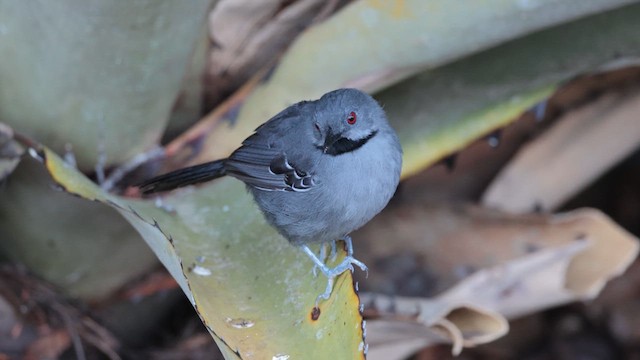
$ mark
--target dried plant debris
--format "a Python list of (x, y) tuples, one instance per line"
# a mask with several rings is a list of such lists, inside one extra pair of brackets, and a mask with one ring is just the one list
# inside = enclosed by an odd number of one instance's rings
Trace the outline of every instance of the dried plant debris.
[(120, 360), (118, 353), (120, 345), (117, 339), (82, 309), (62, 296), (51, 286), (27, 273), (23, 268), (6, 265), (0, 266), (0, 308), (5, 316), (1, 317), (0, 326), (3, 336), (0, 336), (0, 358), (47, 359), (60, 357), (64, 352), (72, 354), (79, 359), (85, 359), (91, 354), (101, 354), (109, 360)]
[[(371, 294), (363, 295), (363, 302), (370, 305), (367, 312), (367, 339), (371, 342), (370, 355), (381, 353), (386, 355), (372, 358), (389, 359), (387, 349), (410, 347), (414, 350), (434, 343), (449, 342), (456, 354), (463, 348), (494, 340), (507, 332), (506, 319), (511, 319), (577, 300), (593, 299), (610, 279), (623, 273), (638, 254), (638, 239), (618, 226), (597, 210), (584, 209), (558, 215), (507, 215), (481, 209), (430, 209), (412, 204), (383, 214), (379, 220), (359, 232), (354, 238), (366, 237), (370, 241), (362, 241), (358, 256), (370, 265), (372, 276), (363, 284), (366, 289), (395, 293), (395, 297)], [(422, 282), (424, 296), (416, 296), (417, 290), (412, 288), (413, 297), (406, 297), (388, 285), (411, 280), (405, 277), (418, 272), (429, 274)], [(395, 254), (404, 254), (404, 264), (410, 256), (415, 259), (413, 271), (394, 273), (400, 266), (385, 270), (379, 266)], [(394, 341), (387, 337), (391, 328), (399, 331)], [(440, 282), (435, 289), (429, 280)]]
[(611, 94), (567, 114), (545, 133), (519, 151), (515, 157), (500, 173), (484, 193), (482, 200), (484, 205), (512, 212), (528, 212), (535, 209), (554, 210), (634, 151), (640, 146), (640, 126), (638, 126), (638, 113), (640, 113), (640, 90), (631, 93)]
[(266, 66), (274, 66), (276, 61), (299, 34), (310, 25), (329, 16), (349, 1), (341, 0), (322, 1), (318, 0), (277, 0), (255, 1), (221, 0), (213, 9), (209, 15), (209, 34), (212, 42), (205, 80), (207, 104), (216, 104), (238, 88), (256, 72)]
[(429, 299), (392, 297), (368, 293), (361, 296), (366, 305), (367, 325), (367, 339), (369, 347), (369, 359), (402, 359), (420, 349), (437, 344), (451, 344), (451, 352), (455, 355), (459, 355), (464, 347), (472, 347), (493, 341), (507, 333), (509, 327), (506, 319), (498, 313), (469, 304), (460, 303), (456, 304), (436, 299)]

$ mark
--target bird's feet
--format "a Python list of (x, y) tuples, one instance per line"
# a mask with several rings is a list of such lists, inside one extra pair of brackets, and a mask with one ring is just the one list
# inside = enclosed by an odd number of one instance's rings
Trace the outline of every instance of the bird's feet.
[[(347, 270), (354, 271), (354, 265), (358, 267), (363, 271), (367, 272), (368, 277), (368, 269), (366, 265), (353, 257), (353, 247), (351, 239), (348, 235), (344, 240), (347, 246), (347, 256), (336, 266), (330, 269), (324, 262), (326, 255), (326, 250), (324, 244), (321, 247), (319, 256), (314, 253), (306, 244), (302, 246), (303, 251), (311, 258), (314, 263), (313, 273), (316, 277), (318, 268), (327, 278), (328, 282), (324, 292), (317, 297), (316, 302), (316, 307), (321, 299), (327, 300), (330, 296), (332, 291), (335, 278)], [(336, 246), (334, 241), (332, 249)]]
[[(333, 240), (329, 242), (330, 248), (329, 261), (334, 262), (337, 256), (337, 251), (336, 242), (337, 241)], [(317, 257), (320, 261), (323, 265), (327, 260), (326, 248), (326, 244), (322, 243), (320, 247), (320, 251)], [(319, 267), (314, 260), (314, 266), (312, 270), (314, 277), (317, 277), (317, 271)]]

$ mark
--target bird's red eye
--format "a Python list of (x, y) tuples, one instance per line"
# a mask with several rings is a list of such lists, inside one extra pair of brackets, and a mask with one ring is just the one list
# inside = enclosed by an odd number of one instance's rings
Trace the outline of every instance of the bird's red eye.
[(347, 123), (351, 125), (355, 124), (357, 119), (356, 114), (355, 112), (350, 112), (349, 116), (347, 118)]

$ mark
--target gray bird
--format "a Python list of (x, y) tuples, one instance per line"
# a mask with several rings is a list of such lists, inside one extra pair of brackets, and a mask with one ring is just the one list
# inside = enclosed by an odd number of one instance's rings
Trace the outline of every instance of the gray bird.
[[(142, 192), (147, 194), (207, 181), (227, 175), (234, 177), (244, 182), (267, 219), (289, 242), (301, 248), (328, 279), (326, 290), (317, 299), (329, 299), (335, 277), (356, 265), (366, 272), (366, 266), (353, 257), (353, 248), (349, 234), (369, 221), (387, 205), (398, 186), (402, 162), (402, 150), (396, 134), (388, 123), (383, 109), (372, 97), (356, 89), (339, 89), (329, 92), (316, 101), (303, 101), (290, 106), (260, 126), (227, 158), (182, 169), (150, 179), (140, 185)], [(324, 243), (334, 244), (342, 238), (347, 246), (347, 256), (339, 265), (330, 269), (324, 262)], [(311, 243), (322, 243), (320, 258), (307, 245)]]

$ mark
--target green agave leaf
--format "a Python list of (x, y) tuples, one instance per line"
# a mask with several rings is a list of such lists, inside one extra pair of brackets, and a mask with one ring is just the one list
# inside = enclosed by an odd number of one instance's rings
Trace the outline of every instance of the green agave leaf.
[[(535, 33), (441, 67), (425, 71), (377, 94), (376, 98), (382, 103), (392, 124), (398, 133), (404, 148), (403, 176), (410, 176), (445, 156), (463, 148), (471, 142), (513, 121), (522, 113), (551, 95), (560, 84), (578, 75), (595, 70), (619, 58), (640, 58), (640, 37), (633, 35), (640, 32), (640, 5), (636, 4), (588, 17)], [(245, 104), (235, 125), (220, 126), (206, 141), (210, 145), (202, 154), (199, 160), (224, 157), (266, 117), (251, 117), (251, 114), (267, 114), (271, 108), (271, 96), (262, 93), (273, 86), (286, 86), (287, 79), (282, 79), (280, 85), (271, 85), (276, 79), (270, 79), (268, 83), (258, 90)], [(276, 101), (280, 95), (275, 92)]]
[[(446, 0), (362, 0), (353, 3), (321, 25), (310, 29), (291, 48), (264, 91), (270, 95), (299, 96), (299, 90), (314, 97), (337, 87), (352, 86), (374, 91), (395, 83), (425, 68), (432, 68), (537, 30), (624, 5), (634, 1), (591, 0), (578, 2), (563, 0), (538, 0), (534, 1), (488, 0), (477, 2), (453, 2)], [(286, 105), (275, 101), (274, 106)], [(297, 91), (291, 92), (291, 86)]]
[(160, 0), (139, 0), (124, 2), (109, 0), (78, 0), (46, 1), (35, 4), (23, 1), (0, 0), (0, 118), (20, 132), (31, 136), (59, 151), (63, 151), (68, 143), (73, 146), (80, 169), (91, 169), (103, 150), (108, 164), (119, 164), (157, 143), (181, 85), (188, 61), (205, 17), (210, 0), (183, 1)]
[(128, 199), (106, 194), (81, 174), (65, 165), (60, 158), (47, 148), (41, 151), (47, 168), (57, 183), (69, 192), (89, 200), (96, 200), (117, 209), (137, 230), (178, 282), (227, 358), (321, 358), (330, 353), (337, 358), (355, 358), (364, 356), (362, 320), (351, 274), (345, 273), (338, 278), (331, 299), (320, 303), (318, 314), (314, 308), (316, 296), (324, 291), (326, 279), (321, 276), (314, 278), (311, 272), (312, 264), (301, 252), (292, 246), (267, 224), (242, 183), (233, 179), (226, 179), (195, 190), (178, 191), (163, 199), (161, 208), (151, 201)]
[[(285, 107), (297, 101), (316, 98), (327, 91), (342, 87), (355, 87), (374, 92), (424, 70), (433, 68), (532, 32), (588, 15), (634, 2), (603, 0), (588, 1), (552, 0), (528, 1), (496, 0), (461, 2), (445, 0), (412, 0), (400, 1), (362, 0), (354, 2), (326, 21), (302, 34), (292, 46), (268, 80), (254, 91), (240, 111), (237, 121), (219, 127), (207, 142), (211, 147), (202, 153), (211, 158), (225, 157), (230, 152), (261, 123)], [(550, 92), (541, 86), (536, 94), (530, 94), (519, 109)], [(544, 86), (553, 86), (559, 79), (550, 77)], [(443, 92), (438, 95), (439, 100), (456, 94)], [(594, 34), (602, 29), (589, 29), (588, 34)], [(508, 108), (512, 114), (518, 113), (513, 105)], [(512, 65), (501, 77), (507, 78)], [(408, 98), (407, 102), (422, 101)], [(473, 76), (472, 72), (465, 72), (466, 76)], [(562, 61), (562, 56), (553, 58)]]
[[(118, 210), (140, 233), (178, 281), (228, 358), (256, 356), (302, 358), (329, 353), (338, 358), (362, 357), (362, 331), (358, 303), (349, 274), (340, 277), (331, 300), (321, 304), (319, 320), (311, 319), (315, 296), (324, 290), (324, 279), (310, 276), (311, 263), (267, 225), (241, 184), (233, 180), (222, 180), (200, 189), (177, 192), (163, 200), (175, 211), (162, 210), (148, 201), (125, 199), (105, 194), (75, 170), (66, 167), (54, 153), (44, 150), (47, 168), (56, 181), (69, 192), (108, 204)], [(381, 94), (380, 98), (399, 132), (406, 151), (405, 174), (416, 171), (425, 164), (508, 122), (516, 115), (549, 94), (556, 85), (574, 75), (609, 61), (614, 54), (637, 55), (638, 5), (548, 30), (548, 35), (533, 42), (527, 37), (423, 74)], [(270, 80), (256, 92), (240, 113), (239, 126), (232, 130), (221, 127), (213, 137), (243, 139), (260, 123), (289, 103), (304, 98), (312, 98), (328, 89), (351, 84), (382, 84), (386, 82), (315, 82), (307, 77), (314, 76), (331, 79), (334, 73), (328, 65), (316, 76), (317, 71), (285, 72), (289, 55)], [(566, 12), (557, 7), (550, 10), (552, 20), (558, 22), (589, 12), (620, 5), (624, 2), (581, 2), (556, 1)], [(382, 2), (362, 0), (341, 12), (339, 18), (359, 4), (372, 5), (368, 14), (376, 14), (375, 7), (393, 12), (396, 25), (404, 24), (402, 8), (419, 20), (421, 14), (408, 6), (419, 2), (392, 2), (399, 8), (389, 7)], [(368, 58), (375, 59), (377, 55), (347, 48), (347, 54), (356, 53), (355, 62), (350, 62), (350, 56), (335, 56), (339, 51), (317, 53), (320, 58), (306, 58), (304, 65), (323, 64), (323, 56), (333, 58), (354, 70)], [(474, 51), (549, 24), (548, 20), (535, 26), (503, 30), (510, 35), (479, 43)], [(385, 37), (366, 26), (364, 35), (373, 34), (371, 38), (363, 37), (361, 43), (377, 49), (376, 41)], [(442, 26), (441, 34), (446, 34), (449, 18), (441, 14), (426, 23)], [(460, 12), (470, 24), (498, 24), (490, 15), (480, 22), (469, 21), (469, 13)], [(425, 68), (423, 62), (420, 66), (390, 77), (394, 81)], [(347, 23), (339, 23), (343, 30), (368, 19), (356, 16)], [(432, 12), (445, 11), (444, 2), (429, 2)], [(451, 53), (432, 63), (438, 65), (462, 54)], [(442, 42), (456, 45), (455, 41), (443, 37)], [(306, 80), (308, 89), (295, 85)], [(332, 41), (348, 37), (334, 35)], [(572, 8), (578, 10), (563, 18)], [(474, 34), (473, 28), (468, 28), (467, 35)]]
[[(157, 259), (144, 243), (139, 240), (139, 236), (117, 212), (100, 204), (88, 201), (51, 189), (51, 181), (42, 167), (29, 159), (24, 159), (2, 186), (0, 190), (0, 254), (7, 259), (24, 264), (33, 272), (55, 284), (69, 295), (89, 300), (98, 300), (109, 295), (128, 281), (135, 279), (157, 265)], [(76, 171), (72, 168), (64, 169), (69, 172)]]
[(508, 124), (529, 108), (548, 97), (560, 84), (578, 75), (593, 71), (620, 58), (640, 58), (640, 30), (640, 3), (579, 20), (564, 25), (539, 32), (431, 71), (427, 71), (379, 93), (377, 97), (384, 106), (404, 145), (405, 155), (404, 176), (410, 175), (439, 159), (464, 147), (476, 139)]

